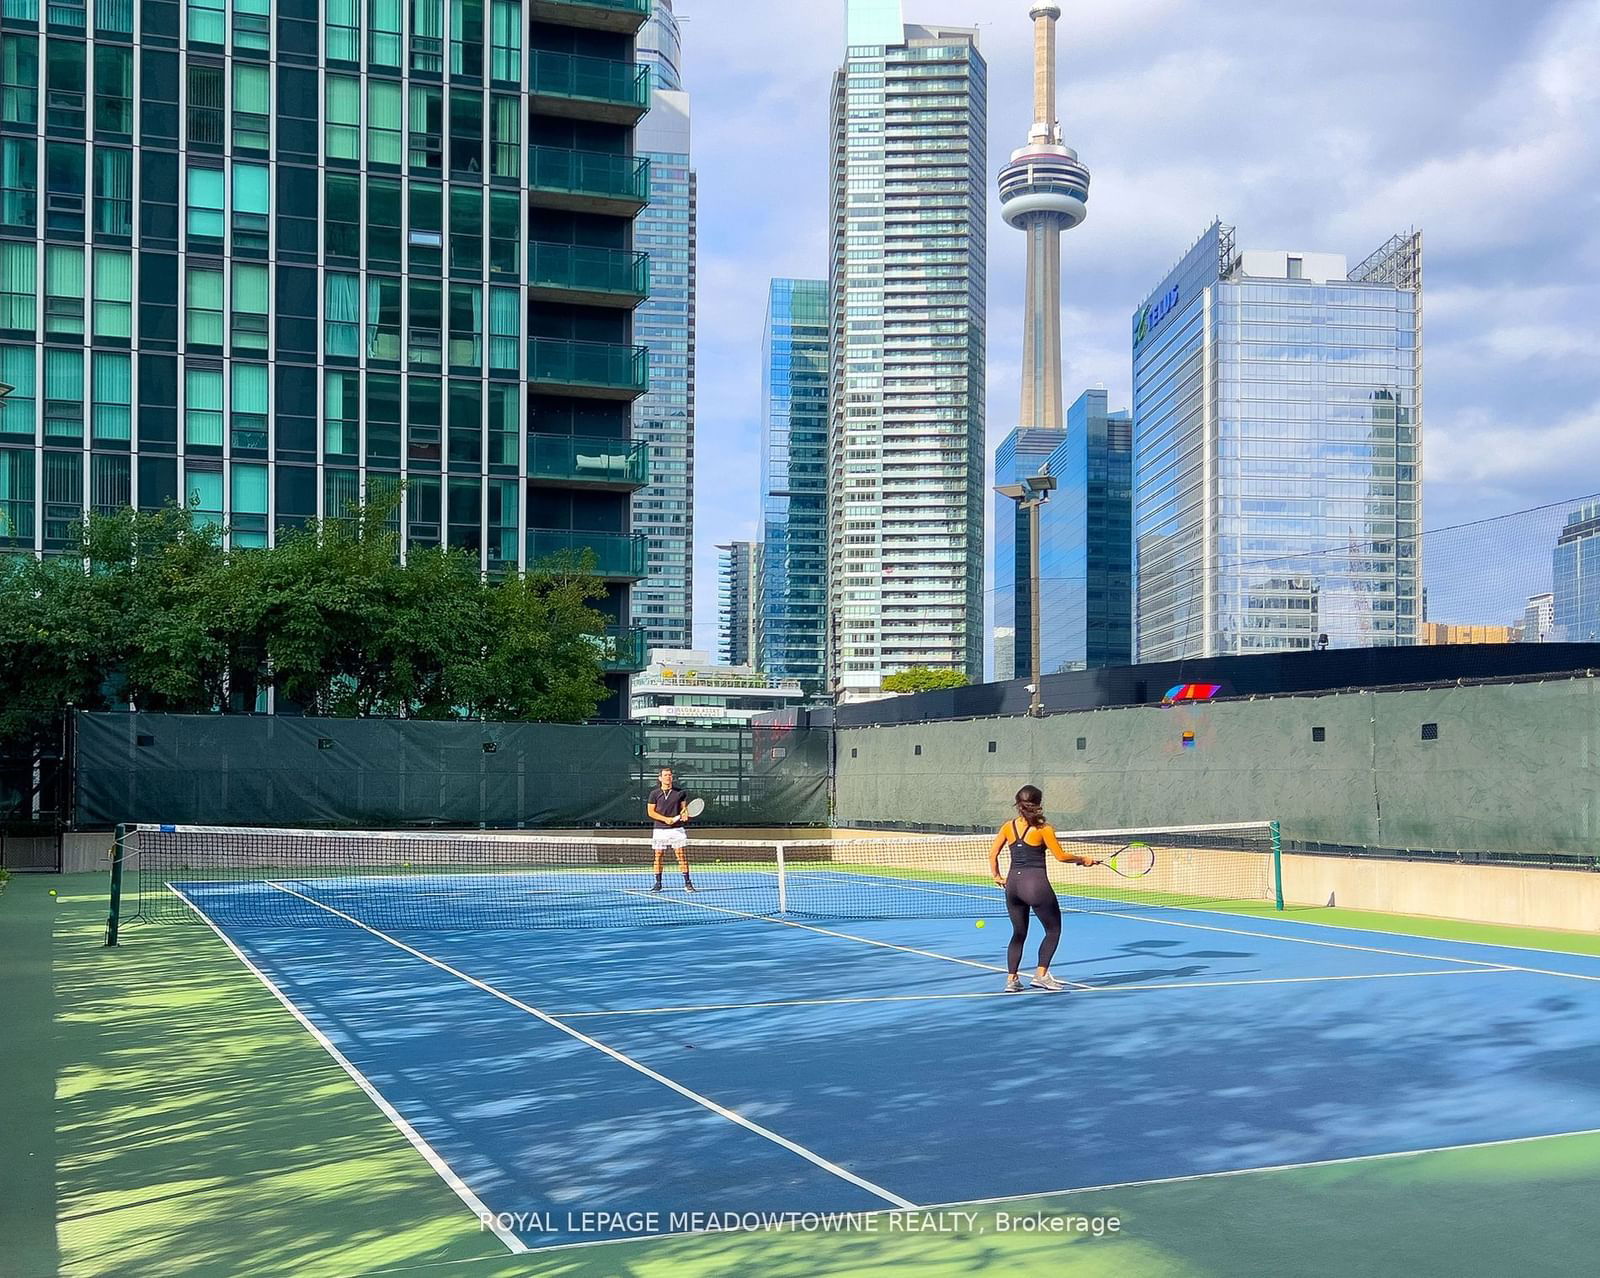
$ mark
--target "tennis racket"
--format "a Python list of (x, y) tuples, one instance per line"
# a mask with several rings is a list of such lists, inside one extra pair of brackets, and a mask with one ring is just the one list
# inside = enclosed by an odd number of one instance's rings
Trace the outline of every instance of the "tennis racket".
[(1120, 848), (1102, 863), (1122, 877), (1132, 879), (1141, 878), (1147, 875), (1153, 870), (1155, 863), (1155, 852), (1147, 843), (1131, 842)]
[(704, 813), (706, 806), (706, 801), (702, 798), (693, 798), (684, 806), (683, 813), (688, 818), (696, 818)]

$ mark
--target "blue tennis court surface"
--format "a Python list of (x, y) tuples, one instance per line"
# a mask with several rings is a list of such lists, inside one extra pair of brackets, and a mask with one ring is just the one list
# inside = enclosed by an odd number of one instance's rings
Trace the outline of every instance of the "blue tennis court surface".
[[(1082, 987), (1060, 994), (1001, 994), (1007, 928), (966, 919), (804, 920), (723, 916), (708, 926), (435, 931), (366, 925), (356, 894), (311, 879), (259, 890), (298, 892), (326, 927), (232, 925), (221, 892), (186, 884), (183, 891), (428, 1151), (471, 1209), (517, 1217), (500, 1234), (516, 1250), (672, 1231), (674, 1215), (863, 1211), (1048, 1193), (1086, 1187), (1600, 1129), (1600, 959), (1392, 935), (1201, 910), (1069, 914), (1055, 974)], [(673, 910), (716, 908), (676, 893)]]

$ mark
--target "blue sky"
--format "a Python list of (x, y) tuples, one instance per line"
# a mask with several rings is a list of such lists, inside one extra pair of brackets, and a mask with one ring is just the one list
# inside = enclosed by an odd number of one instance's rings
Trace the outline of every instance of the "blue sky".
[[(1317, 6), (1270, 0), (1062, 0), (1060, 89), (1063, 132), (1094, 174), (1088, 221), (1065, 238), (1064, 316), (1067, 398), (1103, 383), (1116, 407), (1129, 401), (1128, 314), (1217, 214), (1238, 227), (1240, 246), (1344, 253), (1355, 263), (1397, 231), (1416, 226), (1425, 233), (1425, 527), (1432, 529), (1600, 491), (1600, 0), (1325, 0)], [(825, 274), (829, 77), (842, 57), (844, 0), (677, 0), (684, 27), (684, 75), (693, 99), (700, 209), (695, 644), (715, 647), (715, 544), (757, 533), (761, 333), (767, 283), (772, 276)], [(1032, 114), (1029, 0), (906, 0), (907, 21), (977, 26), (990, 71), (990, 167), (1023, 143)], [(991, 188), (988, 319), (990, 448), (1015, 423), (1024, 238), (1002, 224)], [(1493, 529), (1444, 538), (1428, 572), (1436, 601), (1447, 590), (1469, 607)], [(1556, 514), (1509, 534), (1542, 563)], [(1525, 583), (1513, 572), (1475, 617), (1494, 621)]]

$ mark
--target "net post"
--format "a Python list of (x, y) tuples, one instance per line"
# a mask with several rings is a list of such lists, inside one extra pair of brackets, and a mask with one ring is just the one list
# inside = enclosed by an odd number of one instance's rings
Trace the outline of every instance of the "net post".
[(118, 824), (115, 828), (114, 846), (111, 853), (110, 896), (105, 944), (108, 948), (119, 945), (119, 933), (125, 840), (127, 831), (126, 825)]
[(780, 841), (775, 844), (776, 854), (778, 889), (778, 914), (787, 914), (787, 896), (785, 843)]
[(1285, 908), (1282, 871), (1282, 851), (1281, 828), (1279, 821), (1271, 821), (1270, 826), (1270, 833), (1273, 863), (1273, 875), (1275, 908), (1282, 912)]

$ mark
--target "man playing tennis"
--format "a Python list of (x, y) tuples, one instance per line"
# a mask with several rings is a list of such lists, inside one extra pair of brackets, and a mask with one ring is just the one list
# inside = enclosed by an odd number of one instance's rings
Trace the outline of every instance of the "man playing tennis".
[[(1057, 861), (1093, 866), (1100, 863), (1090, 857), (1065, 851), (1042, 811), (1042, 791), (1029, 784), (1018, 791), (1014, 801), (1019, 817), (1007, 822), (996, 835), (990, 851), (990, 871), (995, 883), (1005, 889), (1006, 908), (1013, 928), (1008, 950), (1006, 993), (1022, 991), (1019, 969), (1032, 911), (1037, 914), (1046, 931), (1038, 951), (1038, 965), (1030, 986), (1054, 992), (1068, 988), (1050, 973), (1049, 966), (1059, 943), (1062, 925), (1061, 905), (1049, 878), (1045, 858), (1046, 849)], [(1009, 846), (1009, 873), (1002, 877), (999, 868), (999, 855)]]
[(686, 793), (674, 785), (674, 774), (671, 768), (662, 768), (658, 776), (658, 786), (650, 792), (647, 801), (647, 815), (653, 823), (652, 846), (654, 854), (654, 884), (652, 891), (661, 892), (664, 855), (668, 847), (674, 850), (687, 892), (697, 891), (691, 880), (686, 850), (687, 834), (685, 827), (690, 818)]

